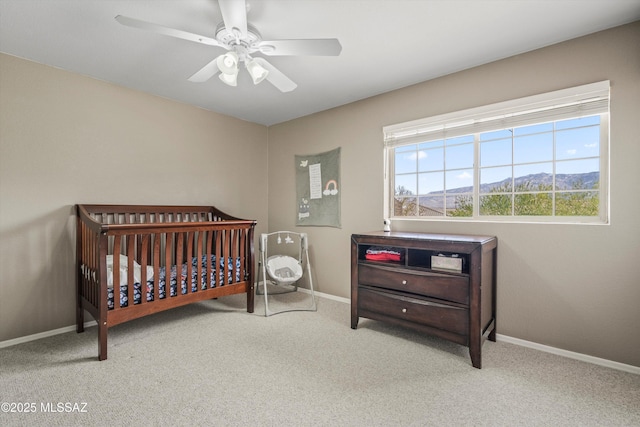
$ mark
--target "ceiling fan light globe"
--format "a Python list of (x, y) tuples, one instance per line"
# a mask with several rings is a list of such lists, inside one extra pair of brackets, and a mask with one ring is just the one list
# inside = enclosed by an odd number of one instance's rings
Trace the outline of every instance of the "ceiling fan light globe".
[(229, 52), (225, 54), (218, 57), (217, 62), (218, 67), (223, 74), (237, 74), (238, 70), (238, 55), (234, 52)]
[(235, 73), (222, 73), (219, 75), (219, 79), (226, 84), (233, 87), (237, 86), (237, 72)]
[(245, 65), (248, 71), (252, 78), (254, 84), (256, 85), (263, 81), (268, 75), (270, 72), (257, 62), (255, 60), (251, 60)]

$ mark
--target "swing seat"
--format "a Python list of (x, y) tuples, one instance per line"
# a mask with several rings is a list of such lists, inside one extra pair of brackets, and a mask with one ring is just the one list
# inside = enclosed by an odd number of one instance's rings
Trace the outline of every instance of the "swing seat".
[(291, 256), (281, 255), (275, 255), (268, 258), (266, 265), (268, 275), (278, 284), (290, 285), (298, 281), (303, 275), (303, 270), (299, 261)]

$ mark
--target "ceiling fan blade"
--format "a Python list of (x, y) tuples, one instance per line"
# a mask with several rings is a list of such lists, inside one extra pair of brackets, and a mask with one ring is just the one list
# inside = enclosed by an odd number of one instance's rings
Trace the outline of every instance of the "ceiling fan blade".
[(261, 53), (271, 56), (298, 55), (307, 56), (338, 56), (343, 48), (338, 39), (332, 39), (301, 39), (283, 40), (263, 41), (258, 45)]
[(216, 39), (180, 30), (167, 27), (120, 15), (117, 15), (115, 18), (120, 24), (131, 27), (145, 30), (177, 38), (195, 42), (207, 45), (223, 47), (223, 48), (228, 49), (225, 45), (219, 43)]
[(245, 0), (218, 0), (225, 27), (229, 32), (233, 33), (234, 28), (240, 32), (240, 37), (245, 37), (247, 34), (247, 12)]
[(264, 59), (260, 57), (254, 57), (253, 60), (257, 62), (269, 72), (266, 78), (270, 83), (283, 92), (289, 92), (293, 90), (297, 87), (297, 84), (291, 80), (279, 70), (272, 65)]
[(198, 83), (207, 81), (220, 71), (217, 64), (218, 57), (207, 64), (205, 66), (195, 73), (187, 80)]

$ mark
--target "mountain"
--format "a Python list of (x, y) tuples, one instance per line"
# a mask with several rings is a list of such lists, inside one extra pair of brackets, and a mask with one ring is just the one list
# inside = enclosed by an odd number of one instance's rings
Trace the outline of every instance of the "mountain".
[[(556, 174), (556, 188), (561, 190), (566, 189), (574, 189), (578, 184), (582, 188), (589, 189), (596, 188), (597, 183), (599, 183), (599, 171), (575, 174)], [(515, 185), (516, 187), (529, 182), (533, 188), (537, 188), (539, 184), (552, 185), (554, 175), (546, 173), (538, 173), (515, 178)], [(494, 189), (510, 183), (511, 179), (502, 180), (502, 181), (481, 185), (480, 189), (481, 193), (488, 193)], [(472, 193), (473, 187), (469, 186), (448, 190), (447, 193)], [(428, 193), (434, 195), (444, 193), (441, 191)]]

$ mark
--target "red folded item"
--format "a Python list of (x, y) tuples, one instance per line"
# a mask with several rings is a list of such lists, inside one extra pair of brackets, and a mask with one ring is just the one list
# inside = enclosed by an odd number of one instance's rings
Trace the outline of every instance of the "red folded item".
[(400, 261), (401, 257), (399, 253), (385, 252), (382, 252), (378, 253), (366, 253), (365, 255), (365, 259), (369, 260), (380, 261)]

